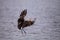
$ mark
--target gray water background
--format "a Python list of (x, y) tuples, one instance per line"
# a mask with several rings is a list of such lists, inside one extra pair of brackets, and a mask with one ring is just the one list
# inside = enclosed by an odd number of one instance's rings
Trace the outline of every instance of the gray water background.
[[(60, 0), (0, 0), (0, 40), (60, 40)], [(24, 19), (30, 19), (28, 18), (34, 19), (32, 18), (37, 18), (34, 25), (30, 26), (31, 27), (26, 27), (25, 30), (27, 33), (25, 36), (23, 33), (23, 36), (20, 30), (18, 30), (17, 25), (17, 21), (22, 10), (25, 10), (23, 9), (27, 9), (27, 13), (28, 11), (26, 18)]]

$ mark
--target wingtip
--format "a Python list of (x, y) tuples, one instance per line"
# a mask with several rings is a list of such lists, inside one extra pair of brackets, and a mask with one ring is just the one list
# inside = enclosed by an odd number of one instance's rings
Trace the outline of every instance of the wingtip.
[(25, 9), (21, 12), (20, 16), (21, 16), (25, 15), (25, 17), (27, 13), (27, 9)]

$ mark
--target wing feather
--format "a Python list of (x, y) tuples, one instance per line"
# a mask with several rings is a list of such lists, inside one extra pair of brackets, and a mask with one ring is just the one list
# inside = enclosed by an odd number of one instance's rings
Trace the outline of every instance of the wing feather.
[(20, 15), (21, 16), (25, 15), (25, 17), (27, 13), (27, 9), (26, 9), (22, 11)]

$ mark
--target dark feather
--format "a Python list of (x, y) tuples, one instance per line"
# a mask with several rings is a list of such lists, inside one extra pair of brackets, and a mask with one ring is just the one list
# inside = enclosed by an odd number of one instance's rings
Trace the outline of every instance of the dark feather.
[(27, 13), (27, 9), (26, 9), (22, 11), (20, 15), (21, 16), (25, 15), (25, 17)]
[(24, 17), (25, 17), (27, 13), (27, 9), (26, 9), (22, 11), (20, 15), (20, 18), (18, 20), (18, 28), (20, 31), (22, 27), (23, 28), (30, 26), (34, 24), (35, 20), (34, 21), (30, 21), (29, 19), (29, 21), (25, 21)]

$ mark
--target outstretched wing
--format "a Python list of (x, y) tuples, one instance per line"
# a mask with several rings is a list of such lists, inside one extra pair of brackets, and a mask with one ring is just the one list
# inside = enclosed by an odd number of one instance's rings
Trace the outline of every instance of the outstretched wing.
[(21, 12), (20, 16), (26, 16), (27, 12), (27, 9), (25, 9)]

